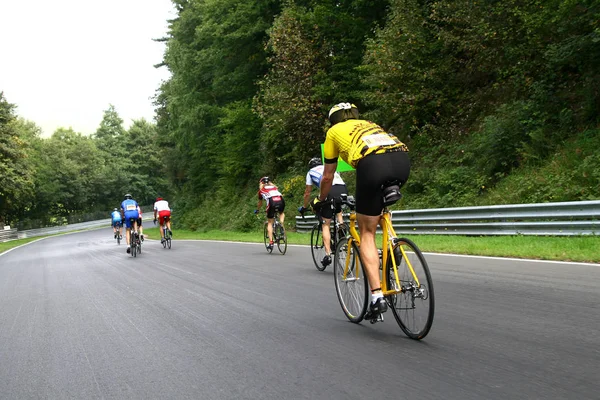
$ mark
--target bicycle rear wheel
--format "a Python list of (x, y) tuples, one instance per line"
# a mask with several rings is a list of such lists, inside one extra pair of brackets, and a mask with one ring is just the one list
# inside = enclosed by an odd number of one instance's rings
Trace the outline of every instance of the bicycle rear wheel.
[(274, 228), (274, 235), (275, 237), (275, 232), (277, 232), (276, 236), (277, 238), (277, 243), (278, 249), (283, 256), (286, 252), (287, 248), (287, 235), (286, 235), (284, 227), (278, 222), (276, 222), (276, 224)]
[(429, 332), (433, 321), (435, 305), (433, 284), (429, 269), (425, 259), (419, 248), (409, 239), (401, 238), (393, 247), (393, 254), (396, 260), (397, 269), (400, 287), (396, 281), (392, 263), (391, 255), (388, 256), (387, 265), (387, 283), (388, 289), (402, 290), (400, 293), (386, 297), (395, 318), (402, 331), (410, 338), (418, 340), (423, 339)]
[(322, 265), (322, 261), (326, 254), (324, 243), (322, 235), (321, 224), (318, 223), (313, 226), (311, 233), (311, 251), (313, 260), (316, 268), (320, 271), (324, 271), (327, 267)]
[(368, 291), (368, 284), (363, 265), (360, 259), (359, 249), (354, 242), (348, 244), (348, 238), (343, 238), (337, 245), (334, 262), (334, 277), (337, 296), (341, 306), (346, 316), (351, 322), (358, 323), (362, 321), (366, 312), (369, 300)]
[(130, 234), (130, 249), (132, 257), (137, 257), (137, 245), (135, 241), (134, 233), (132, 231)]
[(117, 242), (119, 246), (120, 244), (121, 239), (119, 234), (117, 232)]

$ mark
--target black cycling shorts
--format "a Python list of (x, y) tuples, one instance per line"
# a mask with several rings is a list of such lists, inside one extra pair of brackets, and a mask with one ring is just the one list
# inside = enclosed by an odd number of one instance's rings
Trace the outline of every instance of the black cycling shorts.
[(410, 173), (410, 162), (408, 154), (402, 151), (395, 151), (387, 153), (368, 155), (359, 161), (356, 170), (356, 212), (362, 214), (372, 216), (376, 216), (380, 215), (383, 209), (383, 194), (381, 188), (382, 184), (387, 181), (398, 180), (401, 186), (407, 181)]
[(275, 216), (275, 212), (278, 211), (281, 213), (284, 212), (285, 208), (285, 202), (282, 196), (280, 201), (274, 201), (271, 199), (268, 200), (267, 211), (267, 218), (274, 218)]
[(141, 217), (137, 219), (137, 223), (138, 227), (141, 227), (142, 225), (142, 219)]
[(346, 194), (348, 193), (346, 185), (333, 185), (331, 188), (326, 200), (334, 200), (334, 205), (334, 209), (330, 208), (332, 207), (327, 206), (323, 207), (320, 213), (323, 218), (327, 219), (331, 219), (334, 214), (334, 210), (336, 214), (341, 212), (341, 203), (340, 198), (342, 194)]

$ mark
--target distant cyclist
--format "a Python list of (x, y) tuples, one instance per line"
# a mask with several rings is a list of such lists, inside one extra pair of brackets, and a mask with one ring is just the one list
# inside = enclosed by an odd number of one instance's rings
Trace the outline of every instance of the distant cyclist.
[(140, 206), (138, 204), (138, 209), (139, 217), (137, 220), (137, 224), (141, 241), (143, 242), (144, 240), (143, 230), (142, 221), (142, 210)]
[(386, 132), (375, 123), (360, 119), (357, 107), (349, 103), (339, 103), (331, 108), (328, 115), (331, 126), (326, 135), (324, 146), (324, 155), (325, 167), (320, 187), (320, 195), (313, 202), (314, 207), (319, 207), (319, 203), (328, 197), (334, 180), (338, 159), (341, 158), (356, 169), (356, 210), (361, 239), (360, 248), (361, 257), (365, 267), (372, 294), (370, 308), (365, 318), (370, 319), (387, 310), (387, 304), (382, 295), (379, 272), (379, 257), (375, 241), (375, 235), (381, 213), (384, 207), (382, 185), (390, 181), (397, 181), (401, 187), (407, 180), (410, 172), (410, 164), (407, 147), (395, 136)]
[(111, 214), (111, 225), (113, 229), (115, 240), (117, 237), (117, 233), (121, 238), (122, 234), (122, 219), (121, 214), (117, 208), (114, 208), (113, 212)]
[(271, 182), (269, 177), (262, 177), (259, 182), (258, 200), (256, 212), (256, 214), (261, 207), (264, 199), (267, 203), (266, 207), (268, 223), (267, 227), (269, 239), (269, 250), (273, 250), (273, 224), (276, 211), (279, 211), (279, 221), (283, 227), (285, 216), (284, 212), (285, 208), (285, 202), (283, 196), (275, 185)]
[[(304, 194), (304, 205), (297, 210), (302, 213), (306, 210), (309, 204), (313, 185), (319, 188), (322, 180), (324, 169), (320, 158), (316, 157), (309, 161), (309, 170), (306, 176), (306, 186)], [(321, 262), (323, 266), (331, 265), (330, 232), (330, 225), (334, 211), (331, 207), (326, 207), (321, 210), (320, 214), (323, 219), (322, 235), (326, 254)], [(340, 199), (341, 195), (348, 193), (346, 186), (340, 175), (335, 171), (330, 192), (327, 197), (327, 200), (334, 200), (334, 206), (337, 220), (342, 225), (343, 219), (341, 211), (341, 203), (335, 200)]]
[(133, 232), (137, 231), (137, 220), (140, 215), (138, 209), (138, 203), (132, 199), (132, 194), (127, 194), (123, 197), (125, 198), (121, 204), (121, 214), (124, 221), (126, 229), (127, 253), (130, 253), (132, 240), (131, 229), (133, 228)]
[(157, 220), (157, 215), (159, 221), (160, 227), (161, 243), (163, 243), (165, 239), (164, 238), (163, 226), (165, 222), (168, 230), (172, 235), (170, 218), (171, 214), (171, 210), (168, 202), (161, 197), (157, 197), (154, 206), (154, 224)]

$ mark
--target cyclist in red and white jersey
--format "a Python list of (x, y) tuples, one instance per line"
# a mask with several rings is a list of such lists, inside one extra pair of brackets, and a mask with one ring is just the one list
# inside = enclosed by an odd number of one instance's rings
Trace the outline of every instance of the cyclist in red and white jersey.
[(164, 241), (164, 237), (163, 226), (166, 223), (168, 229), (172, 236), (170, 216), (171, 216), (171, 211), (168, 202), (161, 197), (157, 197), (156, 201), (154, 204), (154, 222), (155, 224), (158, 216), (160, 227), (161, 243), (165, 242)]
[(262, 177), (259, 182), (258, 201), (257, 208), (255, 211), (255, 215), (262, 206), (263, 200), (267, 201), (266, 212), (267, 210), (268, 228), (267, 226), (270, 243), (268, 247), (273, 248), (273, 224), (276, 210), (279, 212), (279, 220), (283, 227), (285, 216), (284, 212), (285, 208), (285, 202), (283, 196), (275, 185), (271, 182), (269, 177)]

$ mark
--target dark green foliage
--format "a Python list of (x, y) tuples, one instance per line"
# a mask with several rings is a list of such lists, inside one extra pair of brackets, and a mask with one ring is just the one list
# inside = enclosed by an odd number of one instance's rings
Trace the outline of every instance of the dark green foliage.
[(28, 143), (20, 137), (16, 117), (14, 112), (15, 106), (5, 99), (3, 92), (0, 92), (0, 229), (6, 223), (12, 223), (15, 219), (16, 215), (25, 203), (29, 203), (33, 190), (32, 167), (27, 155)]

